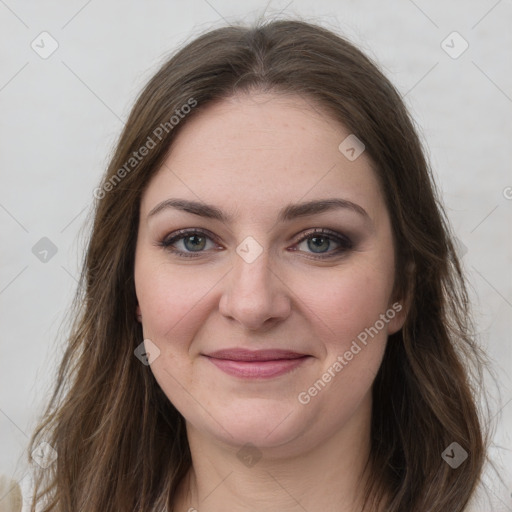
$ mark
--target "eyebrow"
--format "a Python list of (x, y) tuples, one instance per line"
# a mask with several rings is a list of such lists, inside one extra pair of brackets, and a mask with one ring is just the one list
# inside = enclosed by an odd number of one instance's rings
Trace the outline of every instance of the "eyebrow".
[[(329, 198), (287, 205), (279, 211), (278, 218), (278, 222), (290, 221), (296, 218), (318, 214), (339, 209), (346, 209), (354, 212), (364, 217), (366, 221), (371, 221), (370, 217), (364, 208), (357, 204), (347, 200), (338, 198)], [(203, 203), (189, 200), (182, 199), (170, 198), (156, 205), (149, 213), (147, 219), (169, 208), (184, 211), (192, 214), (211, 219), (218, 220), (224, 223), (228, 223), (232, 221), (232, 216), (226, 214), (217, 207)]]

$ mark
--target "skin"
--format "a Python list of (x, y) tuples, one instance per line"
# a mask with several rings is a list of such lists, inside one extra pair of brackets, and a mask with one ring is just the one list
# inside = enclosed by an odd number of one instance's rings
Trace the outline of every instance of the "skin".
[[(182, 127), (162, 168), (153, 177), (142, 197), (135, 266), (135, 283), (144, 336), (161, 351), (150, 367), (159, 385), (186, 420), (193, 467), (181, 486), (176, 510), (221, 511), (353, 511), (361, 499), (359, 482), (369, 451), (371, 408), (371, 387), (382, 360), (388, 335), (402, 328), (405, 308), (383, 327), (306, 405), (297, 400), (299, 393), (306, 391), (347, 351), (358, 334), (374, 324), (398, 299), (393, 297), (394, 253), (391, 225), (380, 186), (366, 152), (351, 162), (337, 147), (350, 133), (346, 128), (301, 97), (254, 92), (235, 96), (211, 105)], [(201, 354), (232, 347), (288, 349), (311, 355), (300, 367), (284, 375), (262, 380), (247, 380), (225, 374)], [(347, 207), (278, 222), (278, 211), (289, 204), (336, 197), (355, 203), (366, 211), (367, 217)], [(228, 223), (167, 207), (148, 217), (150, 211), (170, 197), (210, 203), (232, 217)], [(181, 257), (158, 244), (178, 229), (203, 228), (212, 234), (196, 253), (190, 236), (174, 242), (173, 248), (198, 257)], [(310, 228), (326, 228), (351, 238), (352, 247), (336, 255), (337, 240), (299, 241)], [(263, 250), (250, 264), (237, 253), (237, 247), (250, 235)], [(240, 460), (240, 453), (262, 456), (253, 466)], [(251, 453), (245, 443), (255, 445)]]

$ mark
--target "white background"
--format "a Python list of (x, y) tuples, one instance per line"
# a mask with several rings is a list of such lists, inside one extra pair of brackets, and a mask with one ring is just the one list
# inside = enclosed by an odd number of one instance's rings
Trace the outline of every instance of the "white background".
[[(463, 261), (469, 278), (480, 338), (495, 363), (501, 397), (493, 405), (497, 430), (491, 452), (505, 484), (490, 476), (492, 511), (512, 511), (512, 345), (510, 341), (512, 310), (511, 237), (512, 201), (512, 128), (512, 2), (508, 0), (455, 1), (397, 0), (382, 2), (374, 0), (257, 1), (213, 0), (132, 2), (87, 0), (33, 2), (0, 0), (0, 108), (0, 223), (2, 230), (0, 289), (1, 340), (0, 363), (0, 471), (20, 481), (26, 473), (24, 449), (54, 380), (54, 371), (62, 353), (65, 328), (58, 331), (73, 295), (84, 247), (82, 238), (95, 189), (107, 164), (109, 156), (135, 98), (148, 79), (171, 52), (204, 30), (239, 21), (251, 22), (261, 15), (298, 15), (345, 35), (381, 64), (383, 71), (399, 89), (419, 126), (452, 223), (462, 245)], [(53, 54), (44, 60), (30, 46), (43, 30), (49, 32), (59, 45)], [(440, 44), (456, 30), (470, 46), (458, 59), (447, 54)], [(43, 237), (50, 238), (58, 252), (45, 263), (36, 258), (31, 249)], [(455, 52), (462, 42), (454, 39)]]

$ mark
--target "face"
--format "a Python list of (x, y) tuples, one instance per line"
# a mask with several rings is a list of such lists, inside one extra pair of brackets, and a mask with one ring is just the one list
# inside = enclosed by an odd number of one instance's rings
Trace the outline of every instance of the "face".
[(234, 97), (212, 105), (182, 127), (162, 168), (154, 176), (142, 196), (135, 265), (135, 284), (146, 349), (158, 355), (149, 366), (159, 385), (187, 422), (187, 427), (216, 441), (240, 447), (249, 441), (262, 449), (303, 450), (342, 432), (368, 425), (371, 402), (371, 387), (382, 359), (388, 335), (398, 330), (403, 322), (403, 306), (393, 298), (394, 254), (391, 225), (380, 186), (367, 155), (338, 149), (350, 131), (299, 97), (252, 93)]

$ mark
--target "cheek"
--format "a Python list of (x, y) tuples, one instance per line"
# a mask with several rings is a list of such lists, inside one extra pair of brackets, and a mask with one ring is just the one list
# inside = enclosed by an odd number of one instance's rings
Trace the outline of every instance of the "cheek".
[(197, 267), (191, 266), (173, 266), (160, 262), (156, 264), (151, 262), (150, 258), (146, 258), (142, 255), (135, 265), (135, 282), (138, 302), (141, 309), (145, 337), (160, 339), (167, 336), (172, 338), (174, 332), (180, 332), (179, 340), (185, 338), (183, 330), (188, 326), (196, 325), (201, 312), (203, 303), (218, 281), (218, 276), (211, 271), (199, 271)]
[(312, 313), (309, 317), (316, 323), (315, 333), (321, 338), (323, 357), (321, 372), (308, 385), (313, 394), (324, 389), (322, 384), (318, 379), (326, 381), (329, 388), (318, 402), (318, 406), (324, 400), (335, 400), (340, 406), (339, 414), (344, 415), (353, 410), (369, 390), (380, 366), (387, 342), (387, 332), (395, 313), (390, 306), (389, 301), (393, 287), (392, 256), (382, 250), (380, 259), (369, 253), (366, 258), (360, 258), (357, 264), (342, 266), (336, 271), (325, 275), (325, 279), (315, 280), (315, 287), (310, 287), (310, 301), (308, 305)]
[[(315, 333), (321, 337), (323, 348), (323, 358), (320, 370), (303, 384), (302, 394), (298, 397), (301, 404), (307, 403), (319, 416), (326, 407), (330, 411), (325, 428), (334, 428), (347, 421), (356, 411), (369, 392), (380, 367), (387, 342), (387, 329), (395, 313), (388, 303), (392, 288), (392, 273), (385, 274), (385, 267), (378, 264), (366, 264), (342, 268), (320, 284), (324, 284), (326, 290), (325, 294), (310, 294), (311, 300), (309, 304), (312, 314), (308, 316), (316, 323)], [(385, 316), (387, 322), (382, 319), (381, 315)]]
[(308, 306), (323, 325), (327, 336), (337, 344), (344, 344), (350, 339), (355, 337), (366, 328), (373, 326), (381, 314), (385, 314), (389, 307), (389, 301), (392, 290), (393, 280), (393, 274), (386, 265), (376, 262), (361, 262), (360, 264), (343, 266), (335, 271), (318, 274), (318, 278), (307, 283), (303, 280), (299, 288), (297, 295), (308, 298)]

